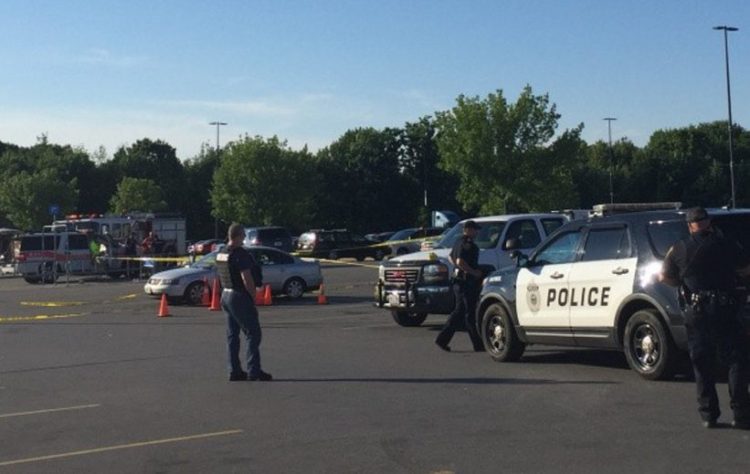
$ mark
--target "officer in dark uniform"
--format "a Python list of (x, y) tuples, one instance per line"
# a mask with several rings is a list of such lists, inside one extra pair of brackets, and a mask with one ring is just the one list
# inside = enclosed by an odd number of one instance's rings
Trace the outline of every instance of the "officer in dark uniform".
[(705, 209), (699, 207), (688, 210), (686, 215), (690, 236), (675, 243), (666, 255), (659, 280), (667, 284), (680, 287), (680, 298), (687, 329), (689, 352), (696, 380), (699, 411), (705, 427), (713, 429), (720, 414), (718, 399), (715, 387), (717, 351), (729, 366), (729, 390), (734, 418), (732, 426), (742, 429), (750, 429), (750, 397), (748, 393), (748, 359), (746, 335), (740, 316), (742, 303), (735, 293), (737, 274), (747, 274), (750, 257), (736, 242), (725, 237), (719, 230), (712, 227), (710, 219)]
[(455, 306), (446, 323), (438, 335), (435, 342), (443, 350), (450, 351), (449, 344), (455, 332), (464, 326), (468, 333), (475, 351), (484, 351), (483, 343), (477, 331), (475, 316), (476, 306), (481, 288), (482, 272), (478, 267), (479, 249), (474, 242), (477, 232), (481, 228), (476, 222), (469, 220), (464, 223), (462, 238), (457, 241), (451, 252), (450, 257), (455, 266), (455, 275), (452, 285), (455, 297)]
[[(229, 381), (247, 380), (256, 381), (272, 381), (272, 375), (262, 371), (259, 347), (262, 336), (257, 310), (254, 304), (256, 289), (253, 271), (256, 264), (252, 256), (243, 246), (245, 232), (242, 226), (235, 223), (230, 226), (228, 232), (228, 245), (216, 255), (216, 265), (223, 288), (220, 305), (227, 316), (227, 338), (230, 376)], [(244, 333), (247, 344), (246, 353), (248, 373), (244, 372), (239, 359), (240, 339), (240, 332)]]

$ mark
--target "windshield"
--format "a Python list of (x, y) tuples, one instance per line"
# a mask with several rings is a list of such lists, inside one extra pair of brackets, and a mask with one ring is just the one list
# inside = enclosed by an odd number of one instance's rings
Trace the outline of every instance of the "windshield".
[(406, 240), (410, 238), (414, 233), (417, 230), (413, 228), (409, 229), (406, 229), (399, 231), (394, 234), (388, 239), (386, 240), (391, 241), (395, 241)]
[(194, 263), (187, 265), (192, 268), (211, 268), (215, 266), (216, 262), (216, 255), (218, 254), (218, 250), (205, 255), (197, 259)]
[[(475, 239), (475, 244), (481, 249), (495, 248), (501, 235), (506, 223), (505, 221), (485, 221), (477, 223), (482, 227), (479, 231)], [(452, 248), (463, 233), (463, 222), (461, 222), (442, 235), (433, 248)]]

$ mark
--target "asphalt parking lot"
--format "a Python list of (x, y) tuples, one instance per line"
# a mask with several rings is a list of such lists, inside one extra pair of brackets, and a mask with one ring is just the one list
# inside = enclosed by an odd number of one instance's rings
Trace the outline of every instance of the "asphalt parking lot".
[[(387, 313), (372, 307), (372, 284), (377, 276), (375, 268), (341, 264), (323, 266), (329, 305), (317, 305), (313, 294), (300, 301), (275, 300), (273, 306), (260, 308), (263, 329), (263, 365), (276, 379), (269, 383), (226, 381), (223, 315), (206, 309), (172, 304), (170, 318), (156, 318), (158, 301), (144, 296), (141, 282), (88, 281), (31, 286), (19, 279), (0, 279), (0, 472), (110, 473), (301, 472), (443, 473), (516, 472), (747, 472), (750, 468), (750, 433), (727, 428), (710, 431), (701, 428), (695, 408), (693, 384), (688, 381), (646, 382), (627, 369), (623, 355), (597, 351), (531, 347), (519, 364), (496, 364), (485, 354), (473, 352), (465, 334), (457, 334), (451, 354), (440, 351), (432, 342), (443, 317), (433, 316), (420, 328), (398, 328)], [(730, 419), (725, 383), (719, 387), (725, 422)]]

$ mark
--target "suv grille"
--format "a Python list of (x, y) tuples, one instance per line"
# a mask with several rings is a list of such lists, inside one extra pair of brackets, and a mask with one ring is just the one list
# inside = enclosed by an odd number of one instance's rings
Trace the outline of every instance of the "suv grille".
[(418, 281), (419, 275), (419, 269), (386, 269), (384, 275), (386, 282), (391, 283), (414, 283)]

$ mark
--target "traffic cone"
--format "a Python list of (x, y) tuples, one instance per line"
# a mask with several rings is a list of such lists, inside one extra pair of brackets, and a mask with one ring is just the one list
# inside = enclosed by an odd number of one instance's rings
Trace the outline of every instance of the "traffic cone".
[(263, 306), (264, 304), (264, 295), (262, 289), (262, 287), (256, 287), (256, 291), (255, 300), (254, 299), (255, 306)]
[(328, 300), (326, 295), (325, 294), (324, 284), (322, 282), (319, 289), (318, 299), (317, 300), (317, 304), (321, 305), (328, 304)]
[(162, 293), (162, 295), (157, 315), (157, 317), (170, 317), (168, 303), (166, 293)]
[(213, 287), (211, 303), (209, 307), (209, 311), (217, 311), (221, 310), (220, 302), (219, 283), (219, 278), (215, 278), (213, 283)]
[(271, 306), (273, 304), (272, 301), (272, 296), (271, 287), (270, 283), (265, 285), (265, 290), (263, 300), (263, 305), (267, 306)]
[(209, 282), (207, 277), (204, 277), (203, 282), (203, 288), (201, 304), (202, 305), (207, 307), (211, 305), (211, 294)]

